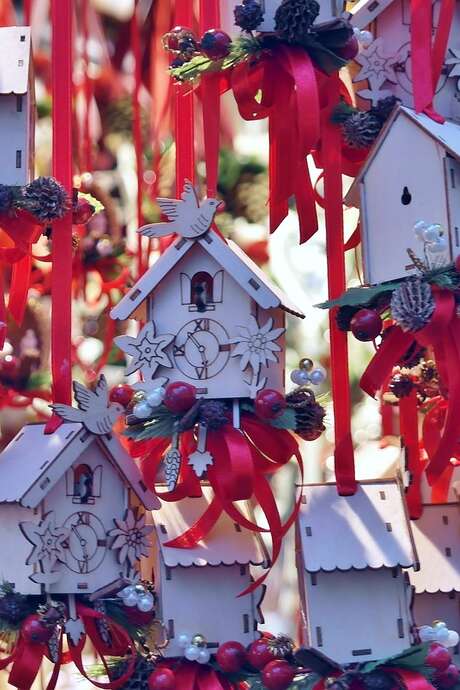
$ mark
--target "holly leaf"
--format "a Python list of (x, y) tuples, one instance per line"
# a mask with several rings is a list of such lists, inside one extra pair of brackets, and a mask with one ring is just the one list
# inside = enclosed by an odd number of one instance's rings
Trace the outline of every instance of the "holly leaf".
[(404, 282), (403, 280), (398, 280), (370, 287), (356, 287), (350, 288), (342, 295), (338, 298), (314, 305), (315, 307), (323, 309), (330, 309), (336, 307), (352, 306), (353, 307), (366, 306), (370, 304), (379, 296), (384, 294), (393, 292), (398, 286)]
[(429, 644), (427, 643), (409, 648), (397, 655), (381, 660), (368, 662), (362, 665), (360, 669), (363, 673), (368, 673), (381, 666), (392, 666), (411, 669), (416, 669), (420, 670), (424, 665), (425, 660), (428, 653)]
[(291, 430), (295, 429), (296, 425), (296, 419), (295, 410), (289, 408), (285, 409), (282, 415), (274, 419), (269, 421), (270, 426), (280, 429), (286, 429)]
[(303, 648), (296, 651), (294, 658), (296, 663), (304, 668), (308, 668), (315, 673), (323, 677), (328, 676), (338, 671), (342, 672), (343, 670), (342, 666), (316, 649), (312, 648)]

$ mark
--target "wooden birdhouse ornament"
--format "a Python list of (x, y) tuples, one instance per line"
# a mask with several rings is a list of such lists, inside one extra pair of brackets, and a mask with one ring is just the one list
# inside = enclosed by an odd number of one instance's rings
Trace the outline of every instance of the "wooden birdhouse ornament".
[(0, 150), (0, 183), (6, 185), (24, 186), (33, 178), (34, 157), (35, 102), (30, 27), (0, 27), (0, 131), (4, 134)]
[[(0, 540), (2, 544), (0, 571), (3, 580), (14, 584), (15, 590), (23, 594), (39, 594), (43, 592), (97, 596), (118, 589), (134, 576), (140, 557), (147, 554), (149, 528), (145, 524), (142, 513), (130, 508), (130, 493), (146, 508), (155, 510), (159, 505), (158, 499), (145, 487), (136, 465), (107, 427), (112, 412), (108, 405), (106, 384), (101, 381), (95, 394), (77, 386), (81, 409), (61, 409), (62, 416), (69, 417), (75, 412), (75, 419), (65, 422), (51, 435), (44, 434), (44, 424), (26, 425), (0, 455), (0, 471), (3, 477), (0, 489)], [(100, 412), (105, 400), (105, 414)]]
[[(353, 81), (360, 109), (368, 108), (387, 96), (393, 95), (408, 107), (414, 107), (413, 94), (411, 50), (411, 0), (358, 0), (351, 9), (351, 23), (359, 30), (370, 31), (352, 67)], [(460, 3), (455, 1), (455, 13), (449, 38), (448, 47), (434, 101), (434, 108), (445, 117), (460, 121)], [(432, 7), (432, 20), (433, 32), (438, 28), (441, 0), (426, 0)]]
[(360, 207), (365, 282), (375, 284), (405, 277), (417, 271), (410, 251), (430, 268), (441, 267), (456, 259), (460, 252), (460, 125), (448, 121), (440, 124), (405, 107), (400, 107), (391, 115), (345, 199), (346, 205)]
[(138, 386), (145, 390), (154, 389), (167, 383), (182, 381), (195, 386), (200, 398), (254, 398), (260, 389), (269, 388), (282, 391), (284, 387), (285, 313), (304, 316), (279, 289), (270, 283), (259, 268), (231, 241), (226, 241), (210, 228), (219, 203), (216, 199), (207, 199), (200, 203), (192, 184), (187, 181), (181, 200), (159, 199), (158, 204), (169, 222), (148, 225), (138, 231), (144, 236), (157, 237), (172, 233), (179, 235), (175, 241), (132, 288), (111, 312), (112, 319), (124, 320), (133, 317), (146, 322), (137, 337), (123, 336), (114, 339), (117, 344), (131, 359), (126, 373), (140, 372), (144, 380)]
[(360, 483), (354, 496), (339, 496), (335, 484), (303, 486), (302, 503), (297, 525), (298, 572), (302, 597), (304, 633), (307, 643), (342, 664), (361, 662), (397, 654), (412, 644), (411, 630), (410, 591), (403, 568), (419, 567), (401, 486), (395, 480), (377, 480)]
[[(275, 29), (275, 17), (278, 7), (282, 4), (283, 0), (260, 0), (260, 3), (264, 11), (264, 18), (262, 23), (257, 27), (257, 31), (264, 32), (273, 32)], [(319, 14), (315, 22), (321, 22), (330, 20), (341, 15), (344, 10), (344, 0), (319, 0)]]
[[(168, 657), (184, 656), (184, 637), (198, 635), (203, 636), (208, 650), (214, 654), (220, 644), (231, 639), (239, 642), (246, 646), (259, 637), (256, 626), (263, 621), (259, 607), (265, 589), (261, 587), (245, 596), (238, 597), (252, 582), (250, 566), (267, 566), (267, 557), (259, 535), (243, 529), (223, 513), (204, 541), (193, 548), (172, 548), (165, 544), (190, 528), (208, 507), (213, 495), (209, 487), (203, 487), (203, 498), (184, 499), (177, 503), (162, 502), (161, 509), (153, 514), (158, 549), (153, 549), (155, 579), (158, 598), (158, 613), (164, 625), (169, 642), (163, 653)], [(248, 507), (241, 504), (244, 515), (250, 517)]]

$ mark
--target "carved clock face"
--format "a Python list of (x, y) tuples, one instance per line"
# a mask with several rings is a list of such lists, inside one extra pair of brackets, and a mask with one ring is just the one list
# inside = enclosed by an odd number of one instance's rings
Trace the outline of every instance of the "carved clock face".
[(207, 318), (198, 318), (184, 325), (177, 335), (174, 342), (174, 356), (176, 367), (190, 379), (205, 380), (215, 376), (225, 368), (230, 356), (229, 336), (222, 325), (215, 321)]
[(94, 515), (86, 511), (79, 511), (69, 516), (63, 525), (69, 530), (68, 547), (66, 550), (66, 563), (69, 569), (77, 573), (86, 574), (94, 571), (103, 561), (106, 551), (106, 531), (102, 522)]

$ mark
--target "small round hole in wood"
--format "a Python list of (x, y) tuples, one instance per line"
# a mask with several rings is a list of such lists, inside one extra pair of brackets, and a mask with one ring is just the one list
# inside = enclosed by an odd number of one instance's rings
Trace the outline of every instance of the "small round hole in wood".
[(412, 196), (407, 186), (404, 186), (403, 191), (401, 198), (401, 203), (406, 206), (410, 204), (412, 200)]

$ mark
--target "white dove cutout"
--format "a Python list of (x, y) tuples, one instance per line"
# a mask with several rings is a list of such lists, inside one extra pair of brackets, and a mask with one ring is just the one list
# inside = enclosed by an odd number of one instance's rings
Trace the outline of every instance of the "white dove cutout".
[(210, 229), (215, 215), (221, 203), (219, 200), (211, 198), (205, 200), (200, 204), (197, 194), (191, 182), (186, 179), (181, 200), (165, 198), (157, 198), (157, 202), (163, 214), (168, 218), (170, 222), (163, 222), (146, 225), (137, 230), (139, 234), (152, 238), (157, 238), (172, 234), (176, 234), (189, 239), (197, 238), (204, 234)]
[(78, 408), (73, 407), (61, 404), (55, 404), (51, 405), (52, 410), (65, 421), (69, 422), (82, 423), (87, 430), (97, 435), (103, 435), (111, 432), (114, 424), (118, 417), (125, 412), (124, 407), (117, 403), (110, 403), (108, 387), (105, 377), (101, 375), (94, 391), (87, 388), (77, 382), (73, 381), (73, 389)]

